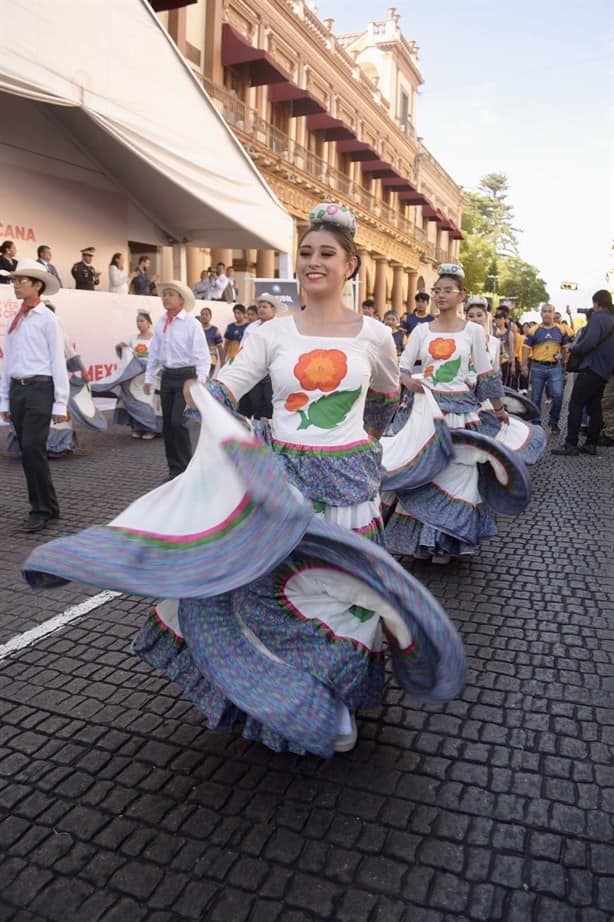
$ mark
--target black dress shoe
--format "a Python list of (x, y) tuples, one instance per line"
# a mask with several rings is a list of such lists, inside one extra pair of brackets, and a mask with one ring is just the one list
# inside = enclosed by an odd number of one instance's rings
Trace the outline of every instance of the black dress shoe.
[(597, 456), (597, 450), (596, 446), (592, 444), (585, 443), (579, 447), (579, 451), (584, 454), (587, 454), (593, 456)]
[(25, 521), (24, 528), (25, 533), (34, 533), (42, 530), (47, 527), (48, 519), (47, 517), (30, 517)]
[(564, 443), (561, 447), (555, 448), (551, 450), (551, 454), (556, 455), (569, 457), (578, 455), (580, 451), (577, 446), (568, 443)]

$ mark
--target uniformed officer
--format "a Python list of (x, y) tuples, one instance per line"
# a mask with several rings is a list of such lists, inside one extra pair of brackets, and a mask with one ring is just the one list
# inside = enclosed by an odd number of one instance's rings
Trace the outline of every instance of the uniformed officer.
[(95, 247), (86, 247), (80, 251), (82, 257), (81, 261), (74, 264), (71, 269), (71, 273), (75, 281), (75, 287), (79, 290), (94, 291), (100, 280), (100, 272), (96, 271), (92, 264), (93, 257), (95, 253)]

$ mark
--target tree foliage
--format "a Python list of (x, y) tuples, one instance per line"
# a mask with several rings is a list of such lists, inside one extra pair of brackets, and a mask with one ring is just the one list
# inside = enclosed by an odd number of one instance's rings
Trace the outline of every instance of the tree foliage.
[(481, 178), (478, 191), (466, 191), (461, 229), (466, 237), (461, 244), (460, 257), (465, 269), (465, 282), (467, 290), (517, 298), (517, 308), (521, 310), (533, 309), (542, 301), (549, 300), (543, 280), (539, 276), (539, 270), (520, 259), (517, 235), (522, 232), (514, 226), (513, 207), (508, 203), (509, 185), (508, 178), (505, 173), (492, 172)]
[(506, 297), (512, 296), (517, 298), (516, 308), (522, 311), (530, 310), (536, 307), (539, 303), (548, 301), (549, 297), (544, 280), (539, 277), (539, 269), (525, 262), (518, 257), (514, 257), (502, 262), (500, 269), (498, 289), (500, 295)]

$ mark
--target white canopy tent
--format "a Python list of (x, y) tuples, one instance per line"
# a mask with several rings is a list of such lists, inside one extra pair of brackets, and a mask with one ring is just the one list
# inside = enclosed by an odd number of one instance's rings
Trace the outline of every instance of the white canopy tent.
[(57, 0), (52, 5), (44, 0), (14, 0), (2, 18), (0, 33), (0, 94), (8, 93), (44, 107), (53, 127), (77, 144), (170, 241), (204, 247), (271, 248), (290, 254), (293, 244), (293, 222), (259, 174), (255, 166), (223, 120), (145, 0)]

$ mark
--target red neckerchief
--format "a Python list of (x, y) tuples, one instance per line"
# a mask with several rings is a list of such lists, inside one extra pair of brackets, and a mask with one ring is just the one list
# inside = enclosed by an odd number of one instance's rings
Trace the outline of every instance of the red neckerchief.
[(28, 306), (27, 307), (23, 301), (18, 313), (14, 317), (8, 331), (9, 334), (13, 333), (18, 327), (22, 320), (28, 312), (41, 303), (39, 298), (34, 303)]
[(179, 311), (173, 314), (166, 313), (166, 317), (163, 332), (166, 333), (168, 329), (174, 318), (178, 316)]

